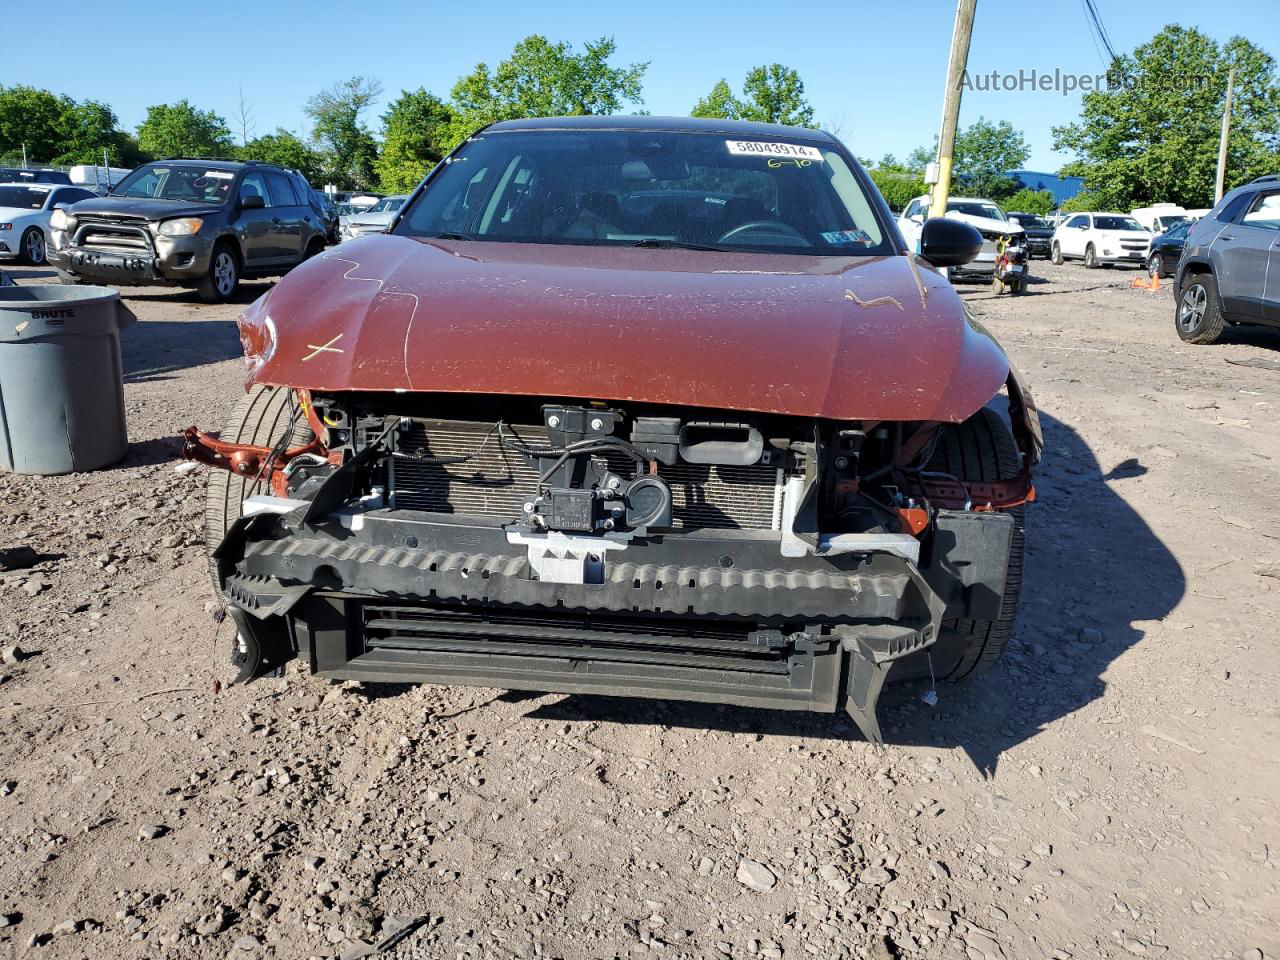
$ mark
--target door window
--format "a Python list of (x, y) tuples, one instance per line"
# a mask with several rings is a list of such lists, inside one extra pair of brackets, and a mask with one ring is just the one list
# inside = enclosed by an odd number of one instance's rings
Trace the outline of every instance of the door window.
[(274, 173), (267, 173), (267, 178), (270, 195), (269, 206), (278, 207), (298, 206), (300, 203), (288, 178), (282, 174)]
[(1247, 225), (1273, 230), (1280, 230), (1280, 192), (1259, 193), (1241, 221)]
[(1066, 225), (1067, 227), (1074, 228), (1078, 228), (1087, 226), (1088, 217), (1081, 215), (1072, 218)]
[(246, 174), (240, 185), (240, 195), (242, 199), (249, 196), (262, 196), (264, 204), (269, 202), (265, 181), (261, 173), (254, 172)]

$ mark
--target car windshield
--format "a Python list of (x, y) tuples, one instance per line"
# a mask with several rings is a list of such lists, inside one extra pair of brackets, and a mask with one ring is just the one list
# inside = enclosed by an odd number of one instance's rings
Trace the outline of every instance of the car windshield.
[(1184, 220), (1183, 216), (1175, 215), (1160, 216), (1155, 218), (1155, 223), (1158, 230), (1167, 230)]
[(1169, 238), (1179, 238), (1185, 236), (1191, 227), (1191, 222), (1187, 220), (1179, 220), (1171, 227), (1166, 231), (1165, 236)]
[(379, 200), (363, 212), (369, 213), (392, 212), (398, 211), (403, 204), (405, 198), (401, 197), (387, 197)]
[(601, 246), (673, 246), (753, 252), (781, 252), (847, 256), (895, 252), (873, 211), (872, 200), (843, 156), (827, 142), (754, 138), (738, 139), (702, 132), (578, 130), (566, 131), (489, 132), (472, 139), (432, 177), (394, 231), (404, 236)]
[(1131, 217), (1119, 216), (1095, 216), (1095, 228), (1101, 230), (1126, 231), (1137, 231), (1141, 232), (1145, 230), (1138, 222)]
[(980, 217), (1001, 221), (1005, 221), (1006, 217), (1000, 209), (994, 204), (968, 201), (950, 201), (948, 205), (948, 212), (956, 212), (971, 216)]
[(194, 165), (153, 165), (142, 166), (129, 175), (111, 192), (111, 196), (118, 196), (220, 204), (230, 196), (235, 177), (235, 172)]
[(40, 189), (24, 186), (0, 185), (0, 207), (38, 210), (42, 208), (50, 193), (48, 189)]
[(1018, 215), (1011, 218), (1016, 221), (1025, 228), (1038, 228), (1049, 229), (1049, 224), (1042, 217), (1029, 215)]

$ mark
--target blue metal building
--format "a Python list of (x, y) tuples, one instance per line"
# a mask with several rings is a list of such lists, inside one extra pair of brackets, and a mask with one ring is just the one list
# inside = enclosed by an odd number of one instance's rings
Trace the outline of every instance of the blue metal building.
[(1033, 190), (1047, 190), (1053, 195), (1055, 208), (1076, 195), (1084, 189), (1084, 178), (1071, 176), (1064, 177), (1053, 174), (1027, 170), (1012, 170), (1004, 172), (1006, 176), (1018, 182), (1020, 186)]

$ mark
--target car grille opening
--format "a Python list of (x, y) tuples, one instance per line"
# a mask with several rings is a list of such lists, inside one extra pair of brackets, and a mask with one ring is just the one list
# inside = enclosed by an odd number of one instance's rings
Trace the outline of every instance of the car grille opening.
[[(536, 490), (538, 474), (518, 453), (502, 449), (492, 432), (494, 424), (457, 421), (414, 421), (401, 436), (399, 447), (404, 452), (437, 458), (472, 454), (466, 463), (442, 465), (425, 463), (404, 457), (392, 459), (390, 489), (393, 508), (457, 514), (513, 521), (522, 515), (524, 505)], [(658, 474), (672, 487), (674, 527), (773, 530), (780, 529), (782, 478), (779, 469), (769, 465), (733, 466), (677, 463), (658, 465)], [(518, 426), (509, 429), (530, 444), (546, 444), (548, 434), (543, 426)], [(630, 477), (635, 463), (623, 455), (608, 454), (602, 457), (619, 476)]]

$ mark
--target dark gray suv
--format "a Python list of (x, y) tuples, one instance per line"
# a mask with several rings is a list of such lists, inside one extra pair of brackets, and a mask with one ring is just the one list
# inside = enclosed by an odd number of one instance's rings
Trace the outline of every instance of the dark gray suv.
[(173, 159), (146, 164), (131, 173), (105, 197), (84, 200), (54, 214), (50, 222), (52, 239), (49, 259), (65, 283), (99, 282), (117, 286), (167, 284), (195, 288), (206, 302), (223, 302), (235, 295), (241, 278), (280, 275), (325, 247), (326, 220), (303, 175), (271, 164), (211, 160)]
[(1175, 325), (1181, 339), (1196, 344), (1214, 343), (1228, 324), (1253, 323), (1280, 325), (1280, 174), (1259, 178), (1226, 194), (1208, 215), (1191, 227), (1177, 271)]

